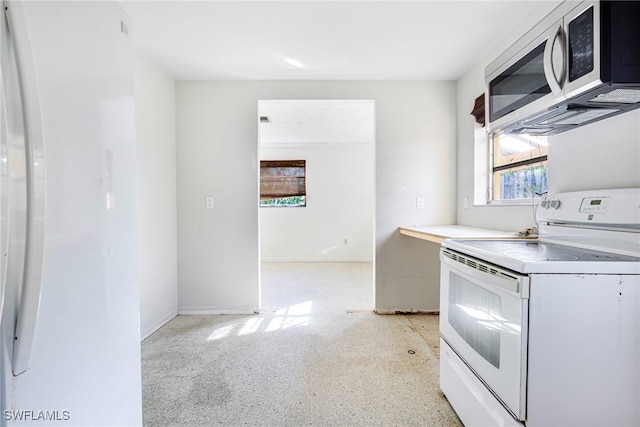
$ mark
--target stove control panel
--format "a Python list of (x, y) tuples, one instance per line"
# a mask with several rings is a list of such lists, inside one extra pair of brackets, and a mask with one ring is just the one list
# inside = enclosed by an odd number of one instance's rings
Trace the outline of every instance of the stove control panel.
[(607, 212), (610, 200), (610, 197), (584, 197), (582, 201), (579, 212), (584, 213), (597, 213), (599, 214)]
[(536, 222), (541, 223), (565, 223), (616, 226), (621, 225), (640, 230), (640, 188), (630, 188), (628, 189), (612, 189), (572, 192), (549, 194), (543, 197), (536, 212)]
[(541, 201), (540, 206), (545, 209), (550, 209), (548, 208), (555, 209), (559, 209), (561, 205), (562, 204), (560, 200), (556, 199), (546, 199), (546, 198)]

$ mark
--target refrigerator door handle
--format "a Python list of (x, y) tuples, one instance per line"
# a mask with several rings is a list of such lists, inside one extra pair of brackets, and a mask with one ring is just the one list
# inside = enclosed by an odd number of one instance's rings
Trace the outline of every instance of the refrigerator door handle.
[(25, 148), (27, 160), (27, 203), (25, 263), (19, 309), (16, 324), (12, 369), (15, 376), (22, 374), (29, 369), (31, 354), (40, 307), (44, 249), (45, 211), (45, 175), (43, 126), (37, 76), (22, 2), (6, 2), (5, 7), (9, 29), (13, 37), (23, 105), (23, 118), (25, 125)]
[[(4, 307), (4, 303), (7, 274), (7, 264), (9, 248), (9, 240), (8, 177), (8, 132), (6, 118), (6, 106), (2, 64), (0, 64), (0, 167), (0, 206), (0, 304), (0, 320), (2, 318)], [(1, 19), (0, 26), (0, 44), (5, 33), (4, 23), (4, 19)]]

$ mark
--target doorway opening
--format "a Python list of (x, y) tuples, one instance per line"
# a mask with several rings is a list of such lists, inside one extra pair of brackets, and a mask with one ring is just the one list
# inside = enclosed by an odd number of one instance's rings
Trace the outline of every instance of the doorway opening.
[(375, 100), (259, 100), (258, 105), (259, 122), (258, 147), (261, 164), (260, 183), (259, 231), (261, 276), (260, 281), (260, 312), (275, 312), (297, 307), (322, 307), (329, 310), (372, 311), (374, 307), (374, 251), (375, 185)]

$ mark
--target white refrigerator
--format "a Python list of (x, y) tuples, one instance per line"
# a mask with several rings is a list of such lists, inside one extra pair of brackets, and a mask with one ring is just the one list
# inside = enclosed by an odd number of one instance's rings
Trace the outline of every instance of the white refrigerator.
[(1, 269), (1, 425), (117, 426), (142, 424), (137, 239), (135, 121), (134, 113), (132, 28), (128, 18), (116, 2), (96, 1), (3, 1), (0, 22), (1, 115), (0, 120), (1, 158), (0, 205)]

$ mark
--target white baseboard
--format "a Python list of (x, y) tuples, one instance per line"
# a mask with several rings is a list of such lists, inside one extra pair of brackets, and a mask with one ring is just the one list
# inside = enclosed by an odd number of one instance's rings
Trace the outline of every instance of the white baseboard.
[(177, 310), (179, 315), (253, 315), (258, 313), (258, 309), (252, 310), (254, 309), (217, 309), (195, 308), (191, 309), (187, 308)]
[(143, 341), (179, 314), (176, 309), (172, 309), (169, 313), (162, 317), (160, 321), (156, 322), (154, 326), (147, 330), (141, 330), (141, 337), (140, 341)]

